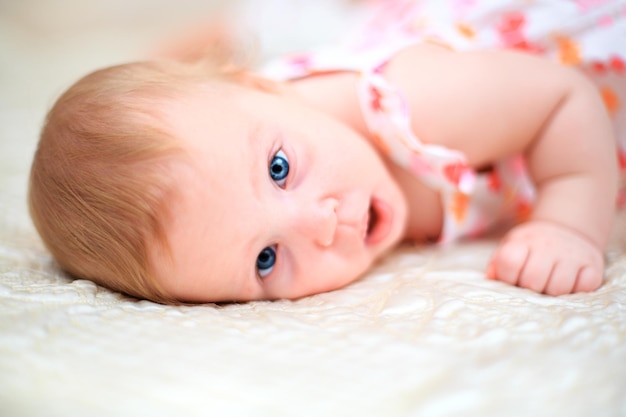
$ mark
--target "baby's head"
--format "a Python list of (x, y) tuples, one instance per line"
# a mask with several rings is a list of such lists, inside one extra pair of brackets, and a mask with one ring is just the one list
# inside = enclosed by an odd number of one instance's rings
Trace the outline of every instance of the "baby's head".
[(168, 301), (169, 297), (152, 277), (154, 272), (149, 256), (148, 243), (162, 246), (167, 253), (167, 241), (164, 229), (164, 217), (168, 213), (166, 201), (174, 195), (175, 185), (169, 175), (172, 165), (182, 157), (180, 147), (161, 122), (158, 103), (180, 92), (180, 84), (174, 64), (141, 63), (113, 67), (95, 72), (81, 79), (59, 98), (47, 116), (31, 171), (29, 198), (31, 216), (46, 245), (61, 266), (75, 276), (90, 279), (122, 292), (159, 301)]
[(342, 123), (306, 105), (271, 82), (244, 72), (216, 73), (200, 67), (166, 62), (127, 64), (95, 72), (76, 83), (57, 102), (48, 115), (32, 167), (29, 198), (32, 217), (43, 240), (60, 265), (74, 276), (88, 279), (124, 293), (161, 302), (201, 302), (285, 298), (294, 298), (335, 289), (350, 283), (402, 237), (406, 220), (406, 204), (403, 196), (378, 154), (362, 137)]

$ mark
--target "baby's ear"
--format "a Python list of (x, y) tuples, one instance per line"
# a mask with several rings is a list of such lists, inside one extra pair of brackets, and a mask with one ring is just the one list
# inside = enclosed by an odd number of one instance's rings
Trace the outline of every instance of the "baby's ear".
[(286, 90), (284, 85), (280, 82), (263, 77), (249, 71), (241, 71), (234, 76), (235, 80), (241, 85), (247, 87), (271, 94), (281, 95), (285, 93)]

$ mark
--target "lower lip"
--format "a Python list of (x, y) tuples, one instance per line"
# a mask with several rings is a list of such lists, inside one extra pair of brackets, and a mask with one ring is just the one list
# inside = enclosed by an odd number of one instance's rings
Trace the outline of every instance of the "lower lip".
[(392, 225), (393, 213), (390, 205), (384, 201), (374, 198), (371, 203), (373, 209), (376, 214), (376, 222), (373, 228), (370, 232), (365, 241), (367, 246), (375, 245), (384, 240), (390, 233)]

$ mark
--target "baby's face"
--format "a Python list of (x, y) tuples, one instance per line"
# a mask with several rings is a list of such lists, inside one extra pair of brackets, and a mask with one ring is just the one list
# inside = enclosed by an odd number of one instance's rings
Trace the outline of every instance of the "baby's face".
[(295, 298), (339, 288), (357, 279), (373, 262), (402, 238), (406, 224), (407, 210), (405, 198), (376, 151), (361, 137), (343, 124), (293, 99), (236, 86), (219, 86), (217, 90), (201, 89), (169, 104), (165, 108), (166, 122), (191, 156), (191, 163), (177, 166), (173, 172), (179, 185), (171, 205), (173, 220), (165, 227), (173, 255), (171, 263), (157, 254), (153, 258), (162, 286), (176, 299), (189, 302), (241, 301), (260, 299)]

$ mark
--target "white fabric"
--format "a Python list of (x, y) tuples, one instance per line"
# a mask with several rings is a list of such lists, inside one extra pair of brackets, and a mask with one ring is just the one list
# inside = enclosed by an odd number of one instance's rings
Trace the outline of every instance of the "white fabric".
[(607, 282), (598, 292), (551, 298), (484, 279), (483, 271), (496, 242), (488, 239), (444, 249), (401, 248), (357, 283), (343, 290), (293, 301), (174, 307), (126, 298), (86, 281), (72, 281), (57, 269), (36, 235), (26, 212), (25, 189), (30, 159), (45, 109), (66, 84), (87, 69), (124, 59), (133, 47), (137, 48), (136, 21), (104, 41), (102, 29), (78, 25), (76, 30), (54, 36), (23, 30), (39, 11), (19, 9), (29, 2), (14, 2), (0, 13), (0, 275), (0, 416), (190, 416), (580, 416), (626, 416), (626, 213), (618, 218), (608, 256)]

